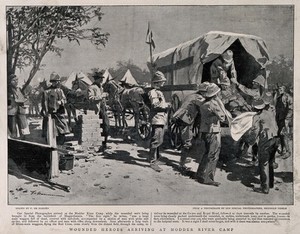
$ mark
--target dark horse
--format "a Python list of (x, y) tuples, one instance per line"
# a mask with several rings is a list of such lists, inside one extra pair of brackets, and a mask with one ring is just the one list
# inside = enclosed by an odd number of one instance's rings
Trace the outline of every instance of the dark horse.
[(65, 105), (65, 107), (67, 112), (69, 125), (71, 125), (71, 121), (72, 117), (72, 115), (76, 123), (78, 119), (76, 110), (81, 110), (85, 111), (87, 110), (89, 106), (88, 97), (88, 89), (89, 85), (80, 79), (76, 78), (72, 83), (72, 88), (70, 89), (64, 86), (65, 85), (60, 85), (66, 97), (67, 101)]
[[(124, 128), (128, 127), (125, 116), (128, 113), (132, 113), (134, 117), (135, 127), (139, 130), (143, 129), (141, 127), (149, 122), (149, 112), (150, 112), (149, 108), (146, 104), (147, 94), (142, 87), (133, 87), (128, 89), (123, 87), (117, 83), (113, 80), (107, 80), (103, 85), (104, 91), (108, 93), (108, 102), (111, 109), (114, 114), (116, 122), (116, 126), (119, 124), (120, 127)], [(149, 133), (143, 132), (138, 132), (143, 139)]]

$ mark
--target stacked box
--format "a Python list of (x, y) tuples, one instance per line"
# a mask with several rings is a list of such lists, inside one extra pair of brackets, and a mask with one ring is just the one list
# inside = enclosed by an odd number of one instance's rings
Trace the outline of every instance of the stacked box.
[(87, 150), (88, 147), (95, 146), (100, 146), (102, 143), (103, 139), (102, 134), (102, 130), (101, 126), (103, 121), (100, 119), (98, 114), (97, 113), (96, 115), (94, 111), (87, 110), (86, 112), (82, 113), (79, 114), (78, 119), (79, 119), (78, 124), (78, 142), (82, 147), (83, 149)]

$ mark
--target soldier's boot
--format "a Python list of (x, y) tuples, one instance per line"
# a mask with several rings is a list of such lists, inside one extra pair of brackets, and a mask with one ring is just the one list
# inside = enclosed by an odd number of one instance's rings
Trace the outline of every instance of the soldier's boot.
[(157, 153), (157, 148), (151, 148), (149, 153), (148, 160), (150, 163), (150, 167), (154, 170), (158, 172), (162, 171), (162, 169), (158, 166)]
[(185, 165), (186, 163), (190, 163), (192, 161), (186, 157), (188, 157), (188, 149), (183, 148), (182, 151), (179, 164), (180, 168), (178, 168), (182, 171), (187, 171), (192, 169), (190, 168)]
[(157, 165), (164, 165), (167, 164), (163, 161), (161, 160), (163, 159), (161, 153), (160, 155), (160, 151), (158, 147), (156, 151), (157, 159), (156, 161)]
[(152, 161), (156, 161), (157, 157), (157, 155), (156, 157), (157, 152), (156, 148), (150, 148), (150, 149), (147, 160), (150, 164)]
[(286, 134), (283, 139), (284, 145), (285, 151), (285, 153), (283, 149), (283, 151), (282, 154), (283, 152), (283, 157), (281, 158), (285, 159), (289, 158), (291, 155), (289, 144), (288, 136)]

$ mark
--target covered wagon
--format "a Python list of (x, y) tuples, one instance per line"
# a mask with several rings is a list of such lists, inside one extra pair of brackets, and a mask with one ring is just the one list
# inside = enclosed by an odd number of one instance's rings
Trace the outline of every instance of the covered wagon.
[(210, 80), (210, 67), (213, 62), (217, 58), (228, 49), (232, 50), (234, 55), (233, 58), (237, 74), (238, 82), (251, 88), (252, 82), (258, 74), (266, 76), (265, 68), (269, 60), (269, 54), (266, 44), (262, 38), (256, 36), (229, 32), (211, 31), (201, 36), (189, 41), (185, 42), (167, 50), (153, 55), (151, 60), (149, 57), (147, 64), (150, 70), (158, 70), (163, 72), (167, 78), (167, 82), (164, 88), (166, 97), (173, 103), (175, 110), (179, 106), (182, 99), (189, 93), (197, 88), (197, 84)]

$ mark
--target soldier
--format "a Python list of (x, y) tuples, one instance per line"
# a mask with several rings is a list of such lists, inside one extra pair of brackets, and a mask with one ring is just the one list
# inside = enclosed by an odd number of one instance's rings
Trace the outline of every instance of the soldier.
[(248, 104), (252, 105), (252, 102), (255, 100), (260, 99), (264, 92), (265, 80), (265, 79), (262, 75), (258, 75), (252, 82), (252, 88), (248, 88), (245, 86), (239, 83), (238, 83), (237, 79), (231, 79), (232, 83), (236, 84), (237, 88), (247, 97), (245, 98)]
[(280, 143), (281, 148), (280, 153), (283, 157), (284, 159), (289, 158), (291, 154), (288, 140), (289, 132), (289, 125), (292, 121), (293, 115), (293, 103), (292, 98), (286, 91), (286, 86), (281, 85), (278, 89), (278, 93), (275, 95), (275, 99), (276, 105), (275, 103), (276, 115), (276, 120), (278, 128), (278, 134), (280, 138)]
[(253, 102), (253, 107), (257, 110), (257, 114), (253, 118), (253, 124), (250, 130), (252, 132), (247, 136), (256, 140), (258, 147), (258, 162), (260, 177), (261, 186), (259, 189), (255, 188), (254, 191), (261, 192), (267, 194), (269, 193), (269, 189), (274, 187), (274, 175), (275, 155), (278, 145), (278, 140), (277, 133), (278, 129), (276, 125), (274, 110), (273, 112), (271, 108), (266, 108), (266, 105), (262, 99), (258, 99)]
[(15, 74), (11, 74), (8, 78), (8, 107), (7, 105), (8, 111), (8, 129), (10, 133), (10, 136), (15, 138), (17, 137), (24, 138), (26, 137), (24, 136), (29, 134), (29, 129), (26, 117), (26, 110), (24, 104), (26, 100), (21, 90), (18, 86), (18, 78)]
[[(254, 101), (259, 99), (264, 95), (265, 79), (262, 75), (258, 75), (252, 82), (252, 88), (249, 88), (239, 83), (238, 83), (237, 79), (231, 79), (232, 83), (236, 84), (236, 88), (240, 90), (244, 95), (247, 105), (251, 105)], [(242, 155), (247, 152), (248, 152), (249, 148), (249, 145), (245, 144), (242, 140), (240, 143), (240, 147), (237, 151), (239, 155), (239, 151), (240, 151)], [(253, 155), (252, 163), (250, 163), (254, 165), (258, 163), (257, 160), (256, 154), (257, 150), (257, 146), (255, 143), (252, 147), (252, 157)]]
[(220, 99), (216, 96), (220, 92), (220, 88), (217, 85), (212, 83), (208, 86), (206, 91), (200, 94), (206, 98), (205, 102), (201, 105), (200, 110), (201, 116), (200, 129), (201, 137), (204, 142), (205, 146), (205, 152), (202, 158), (197, 171), (197, 179), (200, 183), (209, 185), (218, 186), (221, 184), (215, 181), (214, 182), (214, 178), (216, 167), (219, 157), (221, 145), (221, 133), (220, 121), (225, 121), (225, 113), (226, 111), (224, 106)]
[(219, 96), (226, 108), (231, 114), (233, 118), (244, 112), (249, 111), (251, 110), (251, 106), (247, 104), (245, 100), (238, 91), (235, 84), (231, 83), (229, 79), (226, 79), (219, 83), (219, 85), (221, 89), (220, 94)]
[(218, 84), (224, 80), (227, 79), (237, 78), (237, 75), (233, 59), (233, 52), (230, 50), (226, 50), (222, 55), (213, 62), (210, 68), (210, 74), (211, 78), (210, 82), (217, 84)]
[(171, 105), (166, 102), (163, 94), (160, 89), (166, 81), (166, 79), (163, 73), (158, 70), (154, 75), (152, 79), (152, 88), (148, 93), (151, 105), (150, 116), (152, 127), (150, 145), (150, 151), (148, 160), (149, 160), (151, 168), (158, 172), (163, 171), (158, 165), (160, 164), (159, 157), (160, 159), (159, 148), (163, 144), (164, 133), (164, 127), (167, 123), (168, 113), (167, 113)]
[(104, 77), (102, 72), (97, 71), (93, 74), (94, 82), (89, 88), (88, 91), (88, 99), (90, 102), (90, 108), (94, 110), (96, 114), (99, 114), (99, 118), (103, 120), (103, 125), (102, 123), (104, 140), (102, 143), (102, 145), (99, 149), (99, 152), (103, 152), (108, 149), (112, 147), (107, 147), (107, 143), (109, 132), (109, 119), (107, 113), (105, 99), (103, 96), (103, 91), (102, 84)]
[[(54, 135), (56, 139), (58, 145), (63, 145), (65, 138), (65, 134), (68, 134), (70, 131), (67, 123), (65, 117), (65, 108), (66, 98), (63, 91), (60, 87), (60, 77), (57, 73), (53, 72), (50, 77), (51, 86), (44, 90), (42, 98), (42, 108), (41, 113), (44, 118), (43, 121), (43, 127), (44, 131), (49, 131), (51, 130), (46, 128), (50, 117), (52, 118), (54, 125)], [(44, 132), (43, 136), (48, 136)], [(47, 139), (47, 143), (48, 141), (51, 139)]]
[(190, 150), (192, 146), (192, 140), (194, 135), (193, 132), (193, 127), (196, 123), (195, 122), (196, 119), (199, 119), (200, 115), (200, 107), (205, 100), (202, 95), (199, 94), (200, 91), (204, 90), (209, 83), (204, 81), (200, 86), (198, 91), (189, 95), (184, 99), (182, 104), (180, 108), (173, 114), (172, 120), (180, 129), (182, 144), (181, 156), (180, 161), (180, 168), (182, 171), (189, 170), (185, 164), (191, 162), (187, 158), (189, 154)]

